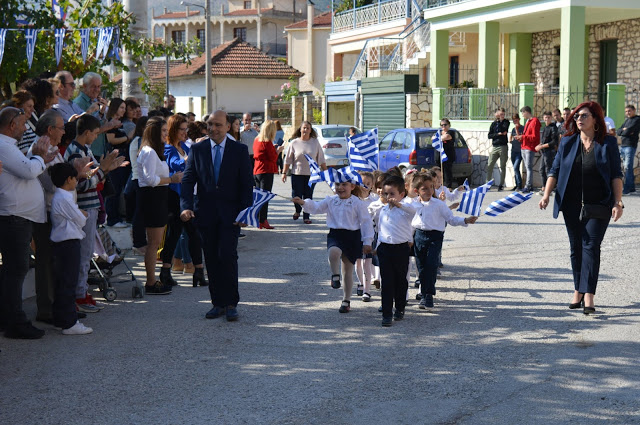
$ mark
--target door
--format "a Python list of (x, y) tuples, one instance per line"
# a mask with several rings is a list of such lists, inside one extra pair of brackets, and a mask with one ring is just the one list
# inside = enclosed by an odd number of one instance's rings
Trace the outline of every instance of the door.
[(456, 87), (459, 82), (459, 56), (450, 56), (449, 73), (449, 87)]
[(607, 93), (607, 83), (613, 83), (617, 82), (617, 40), (604, 40), (600, 42), (600, 60), (599, 85), (598, 102), (604, 107), (606, 107)]
[(390, 132), (383, 138), (379, 145), (379, 168), (381, 171), (385, 171), (390, 167), (387, 167), (387, 157), (390, 153), (389, 150), (395, 134), (394, 132)]

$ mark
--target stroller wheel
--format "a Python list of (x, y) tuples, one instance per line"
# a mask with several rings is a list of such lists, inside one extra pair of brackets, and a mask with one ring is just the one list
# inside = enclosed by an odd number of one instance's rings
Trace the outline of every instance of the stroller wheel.
[(117, 298), (117, 293), (115, 289), (113, 288), (107, 288), (104, 293), (104, 297), (107, 301), (112, 302)]

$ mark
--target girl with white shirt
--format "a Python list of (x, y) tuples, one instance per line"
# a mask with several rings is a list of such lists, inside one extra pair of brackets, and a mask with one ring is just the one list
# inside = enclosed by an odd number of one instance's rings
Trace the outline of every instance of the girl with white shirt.
[[(357, 295), (362, 297), (362, 302), (369, 302), (371, 299), (370, 290), (372, 278), (374, 274), (374, 267), (372, 262), (373, 258), (373, 254), (371, 253), (358, 258), (356, 262), (356, 272), (359, 282), (357, 289)], [(372, 191), (374, 186), (373, 173), (369, 172), (360, 172), (363, 181), (364, 187), (362, 191), (361, 199), (367, 208), (375, 201), (379, 199), (378, 195)]]
[(171, 293), (171, 287), (165, 285), (156, 278), (156, 257), (168, 219), (168, 192), (170, 183), (180, 183), (182, 178), (182, 172), (174, 173), (170, 178), (168, 165), (165, 161), (164, 148), (168, 134), (168, 126), (162, 117), (152, 117), (148, 121), (143, 134), (140, 152), (137, 157), (138, 177), (143, 218), (147, 232), (147, 247), (145, 253), (145, 264), (146, 276), (145, 293), (151, 295), (163, 295)]
[(331, 279), (331, 286), (336, 289), (341, 288), (341, 276), (340, 271), (342, 262), (342, 276), (344, 280), (344, 295), (339, 312), (346, 313), (350, 311), (350, 302), (353, 285), (353, 277), (354, 265), (357, 259), (362, 257), (362, 253), (369, 254), (372, 250), (371, 245), (373, 238), (373, 224), (364, 202), (351, 192), (359, 193), (354, 183), (335, 183), (336, 195), (330, 196), (319, 202), (308, 199), (303, 200), (297, 196), (292, 199), (295, 204), (302, 206), (304, 212), (314, 214), (327, 213), (327, 225), (330, 230), (327, 236), (327, 243), (329, 262), (332, 274)]

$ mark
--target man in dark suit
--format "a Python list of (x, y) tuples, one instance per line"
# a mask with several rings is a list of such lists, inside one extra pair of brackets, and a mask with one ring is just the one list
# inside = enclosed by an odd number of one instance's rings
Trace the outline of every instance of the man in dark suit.
[[(237, 244), (241, 224), (234, 221), (241, 210), (251, 206), (253, 202), (253, 179), (247, 147), (226, 137), (230, 128), (225, 111), (215, 111), (207, 120), (209, 139), (192, 145), (182, 180), (181, 195), (181, 220), (186, 221), (193, 219), (201, 237), (210, 283), (209, 287), (213, 308), (206, 314), (206, 318), (212, 319), (225, 315), (228, 321), (234, 321), (238, 319), (237, 306), (239, 300), (238, 285)], [(197, 183), (197, 194), (194, 201), (194, 187)]]

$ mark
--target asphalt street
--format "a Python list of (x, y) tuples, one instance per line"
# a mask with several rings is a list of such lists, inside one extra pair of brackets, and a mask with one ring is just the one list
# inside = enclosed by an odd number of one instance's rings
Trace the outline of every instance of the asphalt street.
[[(404, 320), (387, 329), (380, 326), (379, 292), (374, 290), (372, 303), (364, 303), (354, 296), (350, 314), (338, 314), (343, 291), (330, 288), (324, 216), (314, 216), (311, 226), (292, 220), (293, 205), (280, 197), (271, 202), (269, 220), (276, 230), (245, 229), (247, 237), (239, 242), (240, 293), (239, 322), (203, 318), (210, 306), (208, 289), (191, 287), (190, 275), (174, 275), (180, 282), (171, 295), (131, 299), (131, 281), (115, 283), (119, 298), (108, 304), (92, 286), (104, 310), (83, 320), (95, 333), (87, 336), (63, 336), (51, 326), (35, 322), (47, 332), (40, 341), (0, 340), (0, 424), (411, 424), (451, 424), (640, 423), (640, 267), (637, 260), (640, 237), (640, 196), (624, 197), (626, 208), (620, 222), (610, 225), (604, 241), (595, 316), (568, 309), (572, 291), (568, 240), (562, 218), (553, 220), (550, 208), (540, 212), (536, 194), (530, 201), (498, 217), (482, 216), (474, 226), (447, 228), (443, 252), (444, 263), (433, 310), (418, 310), (414, 287)], [(126, 256), (138, 278), (144, 280), (142, 257)], [(290, 185), (276, 182), (273, 192), (290, 196)], [(35, 299), (28, 299), (24, 306), (31, 318), (35, 317)], [(485, 205), (507, 193), (489, 192)], [(329, 194), (327, 187), (317, 187), (316, 199)]]

